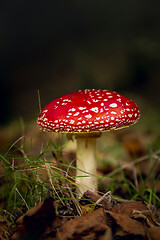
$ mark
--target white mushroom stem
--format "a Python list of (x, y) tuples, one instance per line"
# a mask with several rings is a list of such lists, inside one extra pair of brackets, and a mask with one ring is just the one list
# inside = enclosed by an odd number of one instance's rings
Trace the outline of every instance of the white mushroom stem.
[(77, 136), (77, 174), (76, 183), (78, 184), (77, 193), (78, 197), (81, 197), (85, 191), (87, 191), (89, 189), (94, 192), (98, 191), (97, 190), (97, 179), (96, 174), (97, 176), (96, 170), (97, 166), (96, 155), (96, 138), (101, 134), (93, 134), (89, 133), (91, 134), (82, 134), (81, 136)]

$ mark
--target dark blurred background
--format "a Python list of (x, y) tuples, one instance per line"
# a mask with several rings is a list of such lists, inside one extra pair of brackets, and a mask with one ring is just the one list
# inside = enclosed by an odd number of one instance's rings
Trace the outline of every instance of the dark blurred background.
[(40, 93), (42, 107), (50, 101), (65, 94), (82, 89), (89, 88), (114, 90), (126, 95), (134, 100), (137, 99), (143, 99), (146, 105), (148, 104), (153, 107), (159, 109), (160, 99), (159, 95), (160, 87), (160, 46), (159, 42), (160, 38), (160, 0), (151, 1), (127, 0), (118, 1), (112, 0), (45, 0), (5, 0), (0, 2), (0, 101), (1, 105), (0, 110), (0, 124), (3, 125), (7, 124), (21, 116), (26, 121), (36, 118), (39, 112), (37, 89)]

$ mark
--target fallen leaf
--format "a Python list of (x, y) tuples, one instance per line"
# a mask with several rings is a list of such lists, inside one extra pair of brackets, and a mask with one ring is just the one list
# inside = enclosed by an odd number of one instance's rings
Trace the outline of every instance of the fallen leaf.
[(152, 205), (147, 205), (147, 210), (140, 210), (142, 211), (137, 210), (133, 210), (132, 214), (130, 216), (135, 219), (140, 220), (138, 221), (144, 222), (149, 226), (159, 226), (160, 228), (160, 212)]
[(31, 235), (33, 239), (39, 239), (40, 235), (43, 234), (49, 234), (51, 231), (53, 235), (56, 234), (57, 229), (61, 224), (64, 220), (64, 218), (62, 217), (57, 216), (55, 211), (53, 198), (49, 197), (35, 207), (26, 212), (27, 213), (17, 220), (18, 223), (21, 223), (21, 225), (18, 225), (16, 233), (12, 236), (12, 239), (25, 239), (23, 238), (31, 240)]
[[(139, 235), (144, 237), (145, 235), (145, 231), (142, 223), (139, 222), (135, 220), (130, 218), (127, 214), (120, 213), (116, 213), (111, 211), (105, 211), (107, 223), (108, 222), (110, 216), (112, 220), (109, 222), (109, 226), (111, 226), (114, 233), (114, 237), (119, 235), (124, 236), (131, 234), (134, 235)], [(119, 227), (121, 228), (117, 228), (117, 224)]]
[(112, 211), (116, 213), (121, 213), (129, 215), (132, 214), (133, 210), (137, 210), (141, 211), (143, 210), (147, 210), (147, 205), (139, 201), (130, 201), (116, 205), (112, 208)]
[(18, 223), (16, 224), (23, 224), (23, 219), (24, 221), (25, 216), (32, 216), (33, 215), (40, 210), (40, 209), (44, 203), (44, 201), (43, 201), (39, 203), (32, 208), (30, 209), (24, 214), (18, 218), (16, 222)]
[(81, 240), (79, 239), (88, 240), (96, 239), (98, 240), (100, 236), (104, 234), (109, 227), (106, 224), (104, 215), (103, 210), (104, 209), (100, 208), (91, 213), (87, 213), (86, 215), (78, 217), (63, 224), (58, 231), (58, 235), (57, 235), (59, 239), (64, 240), (70, 239), (75, 240)]
[(96, 205), (94, 204), (85, 204), (87, 205), (82, 206), (84, 205), (81, 206), (82, 211), (82, 215), (84, 215), (88, 213), (93, 212), (93, 210), (94, 210)]
[[(160, 238), (160, 224), (157, 222), (156, 221), (153, 212), (149, 209), (153, 209), (152, 208), (151, 206), (150, 208), (148, 204), (148, 210), (138, 211), (139, 210), (134, 210), (131, 217), (142, 223), (143, 223), (146, 234), (148, 238), (148, 240), (159, 240)], [(154, 208), (154, 212), (156, 212), (155, 216), (157, 215), (158, 211), (157, 209), (157, 212)]]
[(147, 236), (149, 240), (160, 240), (160, 227), (152, 226), (154, 227), (148, 228), (147, 229)]

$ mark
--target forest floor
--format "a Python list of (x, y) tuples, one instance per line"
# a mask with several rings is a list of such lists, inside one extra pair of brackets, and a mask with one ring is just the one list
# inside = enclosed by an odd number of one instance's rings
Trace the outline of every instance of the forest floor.
[[(34, 123), (30, 123), (26, 127), (22, 120), (20, 125), (14, 124), (8, 127), (1, 129), (0, 138), (0, 179), (0, 240), (10, 239), (15, 240), (67, 240), (71, 239), (76, 240), (116, 240), (120, 239), (151, 240), (160, 240), (160, 133), (158, 124), (147, 118), (147, 121), (143, 121), (129, 128), (105, 133), (97, 140), (97, 155), (98, 165), (97, 169), (98, 187), (98, 192), (94, 193), (89, 190), (85, 192), (81, 199), (75, 198), (75, 188), (77, 187), (74, 181), (76, 173), (75, 158), (76, 160), (76, 141), (72, 140), (67, 140), (64, 135), (59, 134), (41, 133)], [(153, 119), (157, 119), (156, 115), (152, 115)]]

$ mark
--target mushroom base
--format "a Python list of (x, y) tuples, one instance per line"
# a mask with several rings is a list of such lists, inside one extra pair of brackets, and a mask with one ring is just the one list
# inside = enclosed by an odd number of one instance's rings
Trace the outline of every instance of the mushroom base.
[(77, 173), (76, 182), (78, 185), (77, 193), (78, 197), (81, 197), (85, 191), (86, 191), (89, 189), (94, 192), (98, 191), (97, 190), (97, 184), (96, 169), (97, 165), (96, 158), (96, 138), (94, 137), (88, 138), (90, 137), (81, 137), (77, 136)]

